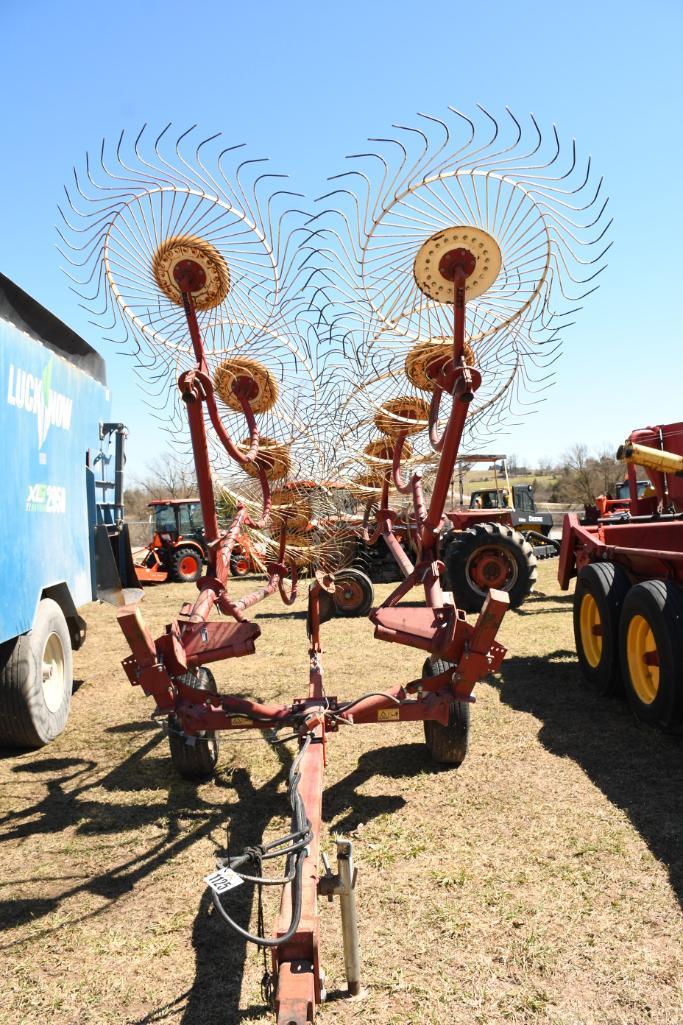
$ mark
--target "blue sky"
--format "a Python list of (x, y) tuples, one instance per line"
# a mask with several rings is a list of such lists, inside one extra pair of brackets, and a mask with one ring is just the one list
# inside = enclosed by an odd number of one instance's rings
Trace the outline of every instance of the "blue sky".
[(563, 138), (575, 136), (581, 152), (592, 154), (595, 168), (604, 175), (614, 218), (613, 245), (602, 284), (566, 335), (556, 384), (540, 411), (502, 440), (502, 447), (530, 461), (557, 456), (577, 441), (612, 447), (634, 427), (682, 419), (680, 373), (683, 366), (678, 310), (683, 207), (680, 194), (683, 7), (679, 0), (642, 5), (629, 0), (468, 4), (349, 1), (337, 5), (307, 2), (240, 4), (207, 0), (193, 5), (173, 0), (100, 4), (78, 0), (0, 0), (3, 52), (0, 79), (4, 101), (0, 156), (0, 269), (88, 339), (106, 358), (116, 417), (130, 425), (129, 470), (136, 475), (165, 445), (146, 410), (126, 356), (116, 355), (89, 324), (61, 271), (54, 227), (63, 186), (86, 150), (146, 122), (160, 127), (170, 120), (181, 130), (196, 122), (208, 133), (223, 131), (227, 143), (245, 142), (273, 160), (273, 169), (291, 174), (292, 187), (313, 197), (325, 191), (325, 177), (343, 170), (344, 156), (395, 122), (410, 123), (418, 110), (439, 115), (449, 103), (468, 113), (478, 101), (495, 113), (508, 105), (519, 117), (533, 112), (543, 126), (556, 122)]

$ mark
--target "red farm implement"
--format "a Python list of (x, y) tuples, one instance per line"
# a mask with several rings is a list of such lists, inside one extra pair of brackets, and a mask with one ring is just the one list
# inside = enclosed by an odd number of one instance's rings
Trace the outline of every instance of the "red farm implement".
[[(582, 523), (574, 513), (565, 517), (558, 574), (561, 587), (566, 590), (573, 576), (578, 577), (574, 597), (574, 630), (579, 663), (584, 677), (599, 693), (610, 694), (624, 689), (634, 714), (645, 723), (665, 728), (676, 728), (683, 716), (683, 422), (633, 431), (616, 456), (628, 462), (629, 501), (595, 523)], [(650, 486), (644, 489), (636, 474), (636, 465), (646, 469)]]
[[(150, 634), (138, 604), (122, 604), (116, 616), (132, 653), (122, 662), (129, 681), (150, 696), (167, 727), (172, 761), (185, 779), (206, 780), (216, 767), (218, 731), (258, 730), (272, 742), (296, 744), (289, 774), (291, 828), (284, 837), (222, 860), (208, 880), (216, 910), (237, 933), (271, 953), (270, 989), (279, 1025), (306, 1025), (324, 995), (317, 902), (320, 894), (340, 896), (348, 992), (361, 990), (351, 842), (337, 841), (337, 873), (320, 870), (323, 775), (335, 731), (351, 726), (422, 721), (433, 759), (457, 766), (465, 756), (474, 684), (499, 667), (506, 653), (496, 637), (510, 600), (506, 591), (486, 587), (473, 623), (442, 588), (441, 539), (449, 524), (444, 510), (462, 441), (498, 429), (529, 368), (543, 359), (542, 342), (557, 339), (557, 302), (549, 302), (556, 269), (575, 259), (557, 226), (572, 208), (589, 247), (604, 207), (587, 193), (589, 175), (566, 170), (552, 141), (540, 176), (537, 160), (519, 172), (530, 144), (512, 115), (504, 124), (508, 144), (474, 141), (474, 124), (455, 112), (452, 125), (429, 118), (437, 138), (434, 146), (422, 129), (410, 129), (397, 167), (363, 200), (346, 189), (334, 190), (343, 208), (311, 216), (297, 209), (275, 214), (285, 190), (260, 197), (266, 173), (245, 184), (247, 159), (221, 149), (209, 173), (210, 138), (197, 145), (194, 171), (184, 158), (179, 169), (160, 155), (158, 140), (144, 161), (139, 137), (119, 179), (101, 162), (106, 187), (89, 178), (105, 270), (101, 278), (139, 352), (178, 372), (174, 425), (179, 409), (187, 419), (202, 516), (207, 561), (193, 601), (186, 601), (157, 638)], [(353, 485), (373, 491), (361, 529), (365, 545), (386, 544), (403, 577), (383, 603), (369, 612), (375, 638), (425, 653), (422, 673), (383, 692), (373, 685), (371, 643), (368, 653), (369, 692), (344, 698), (329, 693), (323, 676), (321, 628), (334, 615), (334, 596), (350, 550), (348, 525), (333, 516), (312, 521), (289, 496), (286, 482), (340, 480), (355, 461)], [(247, 617), (253, 606), (276, 593), (290, 607), (304, 571), (309, 571), (307, 623), (308, 681), (281, 705), (249, 698), (249, 662), (233, 662), (240, 695), (219, 692), (208, 665), (253, 654), (262, 629)], [(279, 915), (272, 930), (245, 931), (230, 914), (230, 889), (239, 884), (283, 886)], [(267, 550), (265, 580), (241, 598), (229, 594), (230, 562), (243, 532), (257, 531)], [(242, 483), (221, 486), (233, 504), (230, 525), (218, 527), (216, 475), (239, 472)], [(410, 550), (397, 536), (397, 494), (413, 536)], [(99, 251), (85, 231), (73, 243), (86, 265)], [(447, 159), (441, 151), (465, 124), (473, 132)], [(261, 873), (276, 858), (286, 867), (275, 879)], [(580, 264), (597, 274), (603, 250)], [(532, 121), (531, 153), (541, 146), (541, 135)], [(404, 602), (418, 588), (424, 602)], [(556, 203), (563, 216), (546, 221)], [(486, 154), (494, 171), (482, 172)], [(358, 209), (366, 206), (359, 235)]]

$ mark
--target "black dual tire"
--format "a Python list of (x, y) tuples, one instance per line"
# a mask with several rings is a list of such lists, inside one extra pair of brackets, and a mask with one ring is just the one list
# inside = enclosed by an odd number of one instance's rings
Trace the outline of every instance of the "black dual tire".
[(481, 611), (489, 586), (508, 592), (511, 608), (519, 607), (534, 587), (537, 576), (537, 563), (531, 546), (518, 531), (507, 525), (498, 523), (483, 523), (446, 536), (443, 551), (447, 585), (452, 592), (457, 606), (468, 612)]
[[(470, 722), (470, 702), (454, 701), (451, 707), (447, 727), (433, 720), (425, 720), (423, 724), (426, 743), (435, 762), (456, 767), (462, 764), (467, 754)], [(451, 663), (441, 660), (426, 659), (423, 668), (423, 677), (435, 677), (452, 667)]]
[(171, 579), (176, 582), (188, 583), (197, 581), (201, 575), (203, 562), (202, 557), (198, 550), (191, 546), (180, 546), (173, 551), (171, 558)]
[[(182, 778), (191, 782), (204, 782), (212, 777), (217, 763), (219, 751), (219, 740), (216, 731), (205, 731), (199, 734), (189, 735), (184, 733), (176, 716), (172, 714), (168, 718), (168, 735), (171, 760), (175, 769)], [(216, 694), (217, 687), (212, 672), (203, 666), (198, 670), (196, 678), (193, 674), (187, 674), (183, 681), (189, 685)]]
[(366, 616), (374, 604), (374, 590), (372, 582), (366, 574), (356, 568), (348, 568), (334, 574), (335, 586), (334, 600), (336, 611), (336, 615), (345, 618)]
[(621, 689), (621, 675), (619, 653), (619, 631), (622, 608), (630, 587), (628, 575), (622, 567), (613, 563), (605, 562), (586, 565), (579, 573), (574, 596), (573, 609), (573, 624), (576, 649), (581, 672), (585, 679), (598, 694), (605, 695), (618, 693)]
[(71, 640), (66, 620), (60, 606), (51, 599), (43, 599), (39, 604), (31, 631), (0, 646), (0, 743), (15, 747), (31, 749), (45, 745), (62, 732), (68, 719), (73, 685), (73, 669)]
[[(667, 730), (678, 726), (683, 719), (683, 591), (674, 582), (656, 579), (638, 583), (630, 589), (623, 603), (619, 631), (619, 652), (626, 695), (634, 715), (644, 723)], [(648, 666), (645, 653), (655, 660)]]

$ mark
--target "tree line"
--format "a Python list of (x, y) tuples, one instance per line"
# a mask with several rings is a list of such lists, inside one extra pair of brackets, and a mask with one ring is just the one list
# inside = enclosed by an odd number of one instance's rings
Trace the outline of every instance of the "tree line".
[[(554, 462), (548, 459), (541, 459), (536, 466), (527, 465), (513, 453), (508, 459), (508, 471), (513, 483), (517, 476), (532, 481), (537, 501), (562, 503), (569, 506), (593, 504), (598, 495), (613, 495), (615, 484), (625, 478), (625, 465), (614, 458), (615, 447), (591, 452), (586, 444), (577, 443)], [(145, 475), (126, 489), (124, 497), (127, 520), (146, 520), (149, 514), (148, 503), (156, 499), (197, 497), (196, 477), (191, 463), (169, 453), (158, 457), (149, 463)]]

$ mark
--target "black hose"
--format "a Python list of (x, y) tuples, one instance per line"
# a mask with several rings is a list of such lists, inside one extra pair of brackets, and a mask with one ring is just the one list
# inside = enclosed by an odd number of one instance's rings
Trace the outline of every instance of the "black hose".
[(352, 707), (371, 697), (382, 697), (394, 702), (397, 706), (403, 703), (393, 695), (383, 692), (368, 692), (344, 704), (337, 707), (335, 711), (339, 713), (347, 712)]
[[(250, 933), (235, 922), (226, 911), (217, 892), (212, 889), (212, 897), (214, 906), (228, 926), (241, 937), (262, 947), (275, 947), (288, 942), (297, 931), (301, 917), (303, 889), (302, 884), (303, 865), (306, 857), (306, 849), (312, 838), (311, 824), (307, 817), (304, 804), (298, 789), (300, 778), (299, 765), (313, 737), (308, 733), (290, 769), (288, 792), (292, 809), (293, 831), (283, 837), (256, 848), (249, 849), (239, 856), (220, 860), (220, 865), (234, 868), (248, 861), (255, 862), (259, 871), (263, 860), (282, 856), (287, 858), (285, 876), (292, 881), (292, 913), (289, 927), (283, 936), (272, 939)], [(260, 889), (264, 883), (254, 882), (259, 888), (259, 901), (261, 896)], [(283, 849), (284, 843), (289, 845)]]

